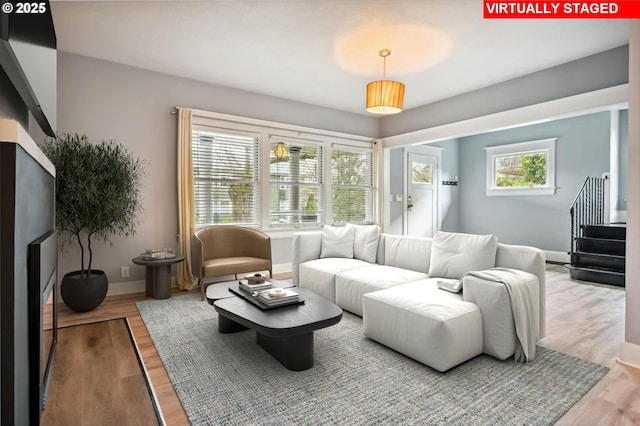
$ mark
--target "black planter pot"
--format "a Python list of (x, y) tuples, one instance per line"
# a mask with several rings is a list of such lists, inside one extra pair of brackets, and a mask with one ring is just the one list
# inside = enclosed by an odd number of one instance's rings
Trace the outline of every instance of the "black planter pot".
[(74, 271), (66, 274), (63, 279), (61, 285), (61, 296), (66, 306), (77, 312), (86, 312), (94, 309), (101, 304), (106, 296), (108, 288), (108, 282), (106, 274), (100, 270), (91, 270), (90, 277), (80, 278), (82, 272), (78, 271)]

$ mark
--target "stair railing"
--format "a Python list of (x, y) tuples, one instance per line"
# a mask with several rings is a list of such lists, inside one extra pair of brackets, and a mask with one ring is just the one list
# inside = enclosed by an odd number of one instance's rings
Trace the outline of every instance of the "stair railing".
[(576, 252), (576, 239), (580, 234), (581, 228), (585, 225), (589, 225), (600, 224), (604, 222), (605, 196), (605, 178), (592, 177), (588, 177), (585, 181), (574, 201), (570, 209), (571, 221), (571, 253)]

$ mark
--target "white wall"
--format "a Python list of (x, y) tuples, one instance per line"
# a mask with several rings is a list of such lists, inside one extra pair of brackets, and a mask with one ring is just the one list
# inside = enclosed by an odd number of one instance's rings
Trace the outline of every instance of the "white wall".
[(630, 28), (629, 101), (629, 138), (628, 161), (630, 166), (628, 171), (627, 218), (626, 269), (625, 340), (621, 346), (621, 360), (640, 368), (640, 282), (637, 278), (640, 274), (640, 117), (640, 20), (632, 20)]

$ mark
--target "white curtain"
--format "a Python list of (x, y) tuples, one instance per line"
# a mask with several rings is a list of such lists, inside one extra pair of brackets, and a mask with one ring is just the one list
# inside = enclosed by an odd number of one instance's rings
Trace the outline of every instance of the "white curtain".
[(198, 279), (193, 274), (191, 258), (191, 241), (195, 228), (194, 200), (193, 187), (193, 173), (191, 147), (192, 119), (192, 110), (185, 108), (178, 108), (178, 114), (179, 118), (178, 129), (178, 199), (179, 233), (178, 238), (179, 252), (185, 256), (185, 261), (178, 264), (177, 277), (177, 283), (180, 290), (192, 290), (198, 283)]

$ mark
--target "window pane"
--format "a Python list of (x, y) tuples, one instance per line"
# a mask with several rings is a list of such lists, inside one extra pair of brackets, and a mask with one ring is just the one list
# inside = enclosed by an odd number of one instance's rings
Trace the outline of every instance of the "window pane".
[(333, 212), (332, 221), (337, 222), (371, 222), (373, 218), (373, 188), (372, 155), (371, 151), (351, 149), (345, 147), (332, 150), (332, 190)]
[(412, 183), (432, 184), (432, 164), (430, 164), (419, 162), (412, 162)]
[(192, 132), (192, 148), (194, 183), (194, 197), (196, 225), (223, 224), (257, 225), (259, 192), (258, 179), (258, 137), (220, 133), (209, 131), (196, 130)]
[(271, 215), (271, 224), (297, 226), (300, 224), (319, 224), (322, 210), (321, 194), (322, 180), (323, 148), (318, 145), (292, 140), (272, 137), (270, 144)]
[(535, 153), (518, 154), (499, 156), (494, 157), (495, 183), (496, 187), (530, 187), (543, 186), (546, 184), (547, 166), (547, 156), (546, 152), (539, 152)]

